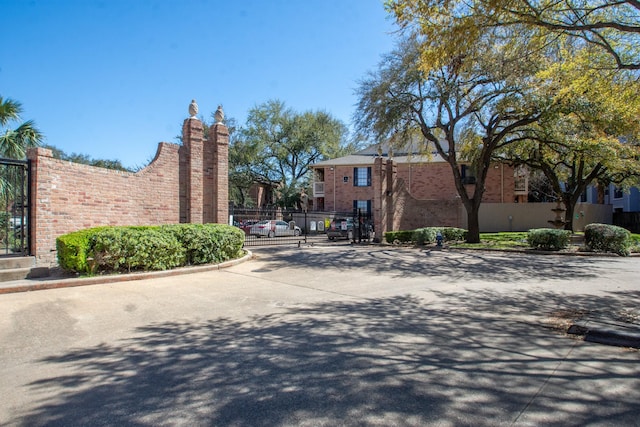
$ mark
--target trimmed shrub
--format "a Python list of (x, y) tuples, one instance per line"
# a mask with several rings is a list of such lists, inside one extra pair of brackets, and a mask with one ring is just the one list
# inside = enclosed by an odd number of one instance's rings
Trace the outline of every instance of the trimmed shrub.
[(385, 233), (385, 240), (389, 243), (393, 243), (397, 242), (402, 243), (408, 243), (412, 242), (413, 231), (390, 231)]
[(586, 226), (584, 231), (585, 241), (585, 245), (588, 250), (600, 252), (611, 252), (623, 256), (629, 256), (632, 244), (631, 233), (624, 228), (612, 225), (594, 223)]
[(567, 247), (570, 241), (571, 231), (567, 230), (564, 230), (545, 228), (539, 229), (530, 229), (527, 235), (527, 241), (530, 247), (538, 249), (549, 250), (559, 250)]
[(111, 227), (98, 231), (91, 239), (91, 250), (98, 269), (108, 271), (131, 270), (162, 270), (169, 269), (184, 265), (185, 259), (185, 250), (173, 234), (160, 231), (158, 227)]
[(58, 251), (58, 262), (63, 269), (80, 273), (94, 273), (99, 270), (108, 272), (142, 270), (165, 270), (188, 264), (216, 263), (239, 257), (242, 253), (242, 248), (244, 241), (244, 233), (238, 228), (223, 224), (179, 224), (167, 226), (103, 227), (83, 230), (58, 237), (56, 242)]
[(81, 230), (63, 235), (56, 239), (56, 245), (58, 261), (60, 267), (68, 271), (83, 272), (90, 273), (94, 267), (88, 262), (90, 247), (90, 237), (103, 227)]
[(419, 245), (423, 245), (435, 242), (436, 240), (437, 233), (439, 229), (432, 227), (424, 227), (426, 228), (421, 228), (414, 230), (412, 235), (412, 239), (415, 243)]
[(186, 265), (194, 265), (210, 263), (217, 263), (239, 257), (242, 251), (245, 235), (241, 229), (222, 224), (186, 224), (184, 225), (178, 225), (164, 226), (163, 229), (173, 234), (179, 241), (186, 252)]
[(445, 241), (458, 241), (465, 240), (467, 235), (468, 231), (464, 229), (453, 227), (444, 227), (440, 229), (442, 234)]
[(389, 243), (399, 242), (400, 243), (406, 243), (413, 242), (419, 245), (423, 245), (436, 242), (436, 236), (439, 231), (442, 235), (444, 241), (452, 241), (463, 240), (466, 238), (467, 230), (453, 227), (425, 227), (410, 231), (393, 231), (385, 233), (385, 240)]
[(413, 241), (418, 245), (422, 245), (436, 242), (437, 238), (437, 233), (440, 232), (444, 241), (457, 241), (466, 239), (467, 230), (453, 227), (426, 227), (414, 230), (412, 237)]

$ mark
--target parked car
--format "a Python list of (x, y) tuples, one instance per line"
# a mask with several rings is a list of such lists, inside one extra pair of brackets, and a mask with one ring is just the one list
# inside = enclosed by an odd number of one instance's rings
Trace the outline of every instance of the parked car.
[(329, 228), (326, 231), (329, 240), (333, 240), (337, 238), (345, 238), (349, 240), (352, 240), (354, 236), (354, 222), (353, 218), (336, 218), (331, 221)]
[(244, 231), (246, 235), (250, 235), (250, 230), (252, 226), (259, 222), (258, 220), (246, 220), (241, 222), (240, 222), (238, 226), (240, 228)]
[(289, 236), (298, 236), (302, 233), (300, 227), (288, 223), (280, 220), (264, 220), (252, 225), (249, 231), (249, 235), (260, 237), (266, 236), (266, 237)]

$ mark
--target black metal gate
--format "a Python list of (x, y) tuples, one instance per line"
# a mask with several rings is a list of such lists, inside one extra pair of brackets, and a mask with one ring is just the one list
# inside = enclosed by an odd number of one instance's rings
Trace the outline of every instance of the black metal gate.
[(290, 210), (279, 208), (261, 208), (257, 209), (245, 208), (236, 208), (230, 207), (230, 214), (232, 215), (234, 224), (240, 228), (245, 232), (245, 246), (253, 246), (299, 244), (306, 241), (307, 235), (307, 231), (305, 227), (304, 213), (302, 211)]
[[(294, 210), (277, 208), (273, 209), (247, 209), (230, 206), (230, 213), (233, 219), (233, 223), (245, 232), (245, 246), (286, 245), (296, 245), (334, 240), (338, 238), (346, 239), (356, 242), (370, 241), (373, 237), (373, 222), (371, 214), (361, 210), (356, 210), (344, 213)], [(336, 234), (332, 234), (337, 228), (341, 228)]]
[(373, 218), (371, 212), (364, 211), (361, 209), (356, 210), (358, 211), (354, 211), (354, 221), (356, 224), (356, 229), (354, 235), (353, 241), (359, 243), (365, 241), (371, 241), (374, 237), (374, 233)]
[(326, 233), (329, 240), (347, 239), (355, 243), (370, 242), (374, 237), (373, 217), (370, 212), (360, 209), (355, 209), (351, 212), (336, 212), (331, 214), (331, 218), (327, 223), (327, 228)]
[(30, 227), (29, 209), (30, 203), (30, 166), (29, 161), (24, 161), (0, 158), (0, 256), (29, 255)]

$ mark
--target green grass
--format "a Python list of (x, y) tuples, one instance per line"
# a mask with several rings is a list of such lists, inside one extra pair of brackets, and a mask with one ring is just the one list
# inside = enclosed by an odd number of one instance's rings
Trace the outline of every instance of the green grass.
[(481, 242), (472, 244), (464, 242), (452, 242), (447, 245), (451, 247), (474, 248), (510, 249), (516, 248), (517, 249), (528, 247), (527, 240), (527, 232), (501, 232), (497, 233), (481, 233), (480, 238)]
[(631, 237), (631, 238), (633, 242), (631, 249), (631, 252), (634, 253), (640, 253), (640, 234), (633, 234), (632, 232)]

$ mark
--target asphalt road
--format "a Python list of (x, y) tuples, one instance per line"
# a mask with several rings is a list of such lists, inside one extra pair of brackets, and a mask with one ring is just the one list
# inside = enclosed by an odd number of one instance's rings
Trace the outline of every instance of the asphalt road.
[(168, 426), (351, 426), (640, 425), (640, 351), (572, 339), (555, 329), (573, 314), (587, 312), (631, 316), (638, 314), (640, 298), (640, 258), (606, 258), (439, 251), (373, 246), (354, 247), (343, 244), (255, 249), (256, 259), (224, 270), (148, 280), (0, 295), (0, 426), (97, 426), (101, 425)]

